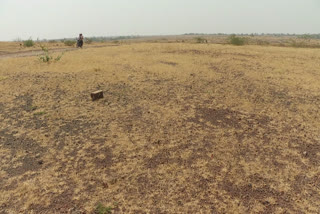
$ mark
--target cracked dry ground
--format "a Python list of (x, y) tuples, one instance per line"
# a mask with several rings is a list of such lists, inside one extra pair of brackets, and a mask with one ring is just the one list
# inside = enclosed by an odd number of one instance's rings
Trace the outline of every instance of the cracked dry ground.
[[(114, 47), (67, 52), (61, 62), (49, 64), (39, 64), (35, 57), (12, 59), (0, 60), (0, 198), (0, 213), (93, 213), (99, 202), (113, 208), (112, 213), (320, 213), (320, 134), (319, 129), (320, 82), (319, 72), (320, 50), (262, 47), (237, 47), (214, 45), (176, 44), (133, 44)], [(90, 92), (100, 88), (106, 93), (104, 98), (93, 103), (90, 99)]]

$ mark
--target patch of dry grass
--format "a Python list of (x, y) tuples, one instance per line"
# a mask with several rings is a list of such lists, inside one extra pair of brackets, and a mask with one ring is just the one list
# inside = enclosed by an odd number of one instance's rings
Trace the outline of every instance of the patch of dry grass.
[(3, 76), (0, 76), (0, 81), (4, 80), (8, 77)]
[[(12, 54), (14, 54), (10, 56), (17, 56), (17, 54), (21, 54), (32, 53), (40, 52), (36, 54), (40, 55), (42, 49), (41, 46), (48, 48), (50, 50), (57, 50), (61, 49), (62, 50), (75, 48), (75, 44), (73, 47), (68, 47), (62, 42), (35, 42), (34, 46), (30, 47), (25, 47), (22, 42), (0, 42), (0, 58), (5, 55)], [(110, 43), (93, 43), (93, 42), (89, 44), (85, 43), (84, 46), (85, 48), (92, 47), (101, 47), (106, 46)]]
[[(222, 45), (204, 45), (179, 43), (161, 44), (141, 43), (114, 47), (84, 49), (66, 53), (61, 61), (51, 64), (42, 64), (34, 57), (0, 59), (0, 76), (5, 76), (0, 85), (0, 155), (1, 159), (0, 174), (0, 210), (6, 212), (52, 213), (73, 212), (79, 211), (92, 212), (99, 203), (112, 208), (115, 213), (137, 213), (142, 212), (161, 213), (196, 213), (200, 212), (229, 213), (280, 213), (317, 212), (320, 208), (319, 175), (319, 142), (320, 138), (318, 108), (320, 101), (319, 83), (320, 51), (316, 49), (301, 49), (251, 46), (237, 47)], [(95, 102), (90, 101), (90, 92), (98, 89), (105, 91), (105, 98)]]

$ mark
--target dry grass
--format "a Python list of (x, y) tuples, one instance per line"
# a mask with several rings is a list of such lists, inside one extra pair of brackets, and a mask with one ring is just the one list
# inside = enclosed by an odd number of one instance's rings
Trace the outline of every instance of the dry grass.
[(15, 53), (15, 52), (28, 51), (41, 50), (41, 49), (40, 45), (44, 45), (52, 49), (57, 48), (62, 48), (66, 47), (63, 43), (59, 42), (55, 43), (39, 43), (35, 42), (35, 45), (32, 47), (25, 47), (23, 46), (23, 42), (0, 42), (0, 54)]
[[(150, 44), (142, 43), (114, 47), (96, 48), (67, 52), (59, 63), (42, 64), (34, 57), (0, 59), (0, 76), (5, 78), (0, 83), (0, 211), (7, 213), (62, 213), (93, 212), (99, 202), (113, 208), (112, 213), (313, 213), (320, 211), (320, 148), (319, 115), (320, 93), (320, 51), (316, 49), (302, 49), (252, 46), (236, 47), (223, 45), (171, 44)], [(95, 102), (90, 101), (90, 92), (101, 88), (105, 93), (105, 98)]]
[[(18, 54), (24, 54), (24, 56), (39, 54), (38, 52), (42, 53), (41, 52), (42, 48), (40, 47), (43, 46), (47, 48), (52, 51), (66, 50), (70, 50), (76, 48), (76, 45), (71, 46), (67, 46), (62, 42), (53, 42), (55, 43), (49, 42), (35, 42), (34, 46), (30, 47), (25, 47), (23, 46), (23, 42), (0, 42), (0, 59), (4, 56), (8, 56), (13, 57), (17, 55)], [(98, 47), (109, 46), (107, 45), (111, 43), (91, 43), (89, 44), (85, 43), (84, 48)]]

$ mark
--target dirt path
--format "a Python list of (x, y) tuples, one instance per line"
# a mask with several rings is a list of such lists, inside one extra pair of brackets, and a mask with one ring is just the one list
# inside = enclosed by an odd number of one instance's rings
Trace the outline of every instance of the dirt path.
[[(0, 52), (0, 59), (7, 58), (28, 57), (31, 56), (36, 56), (41, 54), (44, 52), (41, 50), (29, 50), (27, 51), (10, 52)], [(71, 47), (69, 48), (63, 48), (51, 49), (50, 52), (52, 53), (57, 52), (74, 51), (78, 49), (78, 48)], [(102, 46), (95, 45), (97, 46), (88, 46), (83, 48), (83, 49), (94, 48), (99, 48), (113, 46), (120, 46), (118, 45), (100, 45)]]

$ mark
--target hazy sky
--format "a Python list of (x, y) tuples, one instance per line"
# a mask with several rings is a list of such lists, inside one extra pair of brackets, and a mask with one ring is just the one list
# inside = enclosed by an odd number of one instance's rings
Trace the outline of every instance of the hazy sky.
[(32, 38), (49, 39), (69, 37), (76, 37), (80, 32), (87, 36), (107, 36), (130, 35), (161, 35), (191, 33), (314, 33), (320, 33), (320, 0), (111, 0), (11, 0), (0, 0), (0, 40), (12, 40), (19, 37), (23, 39)]

